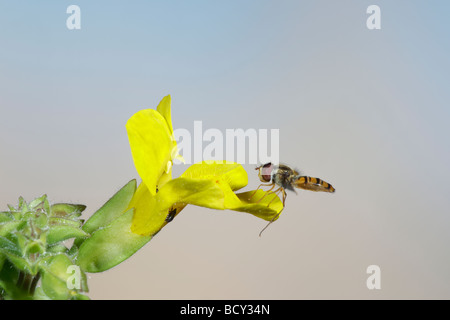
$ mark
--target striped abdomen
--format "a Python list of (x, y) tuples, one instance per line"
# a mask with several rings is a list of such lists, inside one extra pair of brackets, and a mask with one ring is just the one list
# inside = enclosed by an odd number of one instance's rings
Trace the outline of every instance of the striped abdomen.
[(328, 192), (332, 193), (336, 191), (335, 190), (334, 187), (330, 184), (318, 178), (311, 177), (305, 176), (300, 176), (294, 183), (295, 187), (307, 190), (321, 192)]

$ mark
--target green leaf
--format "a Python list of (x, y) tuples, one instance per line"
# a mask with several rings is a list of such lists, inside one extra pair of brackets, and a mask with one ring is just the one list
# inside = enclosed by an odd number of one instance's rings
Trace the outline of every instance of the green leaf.
[(5, 212), (0, 212), (0, 223), (8, 222), (9, 221), (14, 220), (14, 216), (9, 212), (7, 211), (3, 211)]
[(69, 249), (65, 246), (63, 244), (57, 243), (53, 245), (49, 245), (47, 248), (47, 252), (50, 253), (56, 254), (61, 253), (65, 253), (69, 255), (70, 258), (71, 256), (69, 253)]
[(2, 268), (0, 268), (0, 288), (4, 288), (3, 289), (7, 299), (11, 299), (23, 297), (24, 295), (21, 289), (17, 286), (17, 282), (19, 275), (18, 271), (12, 263), (7, 260), (5, 260)]
[(49, 220), (49, 225), (52, 226), (59, 225), (63, 225), (70, 226), (78, 228), (81, 227), (81, 223), (83, 223), (79, 220), (73, 220), (65, 218), (55, 217), (50, 217)]
[(66, 240), (72, 238), (85, 238), (89, 236), (89, 234), (77, 227), (68, 226), (62, 225), (58, 225), (60, 226), (54, 226), (49, 229), (47, 235), (47, 241), (48, 245), (52, 245), (58, 242)]
[(17, 230), (19, 228), (24, 224), (27, 222), (25, 221), (17, 221), (13, 220), (8, 222), (0, 223), (0, 236), (6, 236), (13, 231)]
[(42, 287), (37, 287), (39, 288), (36, 288), (33, 298), (33, 300), (51, 300), (51, 298), (46, 295), (43, 290)]
[(51, 216), (61, 217), (74, 216), (79, 217), (84, 210), (86, 209), (86, 205), (77, 204), (57, 203), (58, 204), (53, 204), (50, 208)]
[[(0, 253), (5, 255), (8, 260), (19, 270), (30, 273), (35, 274), (35, 271), (29, 263), (22, 255), (22, 250), (15, 243), (4, 237), (0, 237)], [(24, 243), (24, 251), (26, 245)]]
[(6, 260), (6, 256), (4, 254), (0, 253), (0, 271), (3, 267), (4, 263)]
[(22, 212), (20, 211), (18, 211), (13, 208), (14, 209), (9, 212), (13, 215), (13, 216), (15, 220), (21, 220), (22, 216)]
[(111, 198), (96, 212), (87, 220), (82, 229), (86, 232), (91, 234), (100, 228), (108, 225), (115, 219), (121, 215), (127, 209), (130, 202), (136, 190), (136, 181), (134, 179), (130, 181), (123, 187)]
[(142, 236), (132, 233), (130, 229), (133, 216), (133, 209), (130, 209), (116, 219), (109, 225), (96, 231), (90, 238), (86, 239), (80, 247), (77, 262), (84, 271), (92, 273), (105, 271), (117, 265), (131, 256), (152, 238), (149, 236)]
[(13, 254), (20, 256), (21, 255), (21, 251), (15, 243), (6, 238), (2, 236), (0, 236), (0, 251), (4, 253), (8, 253)]
[(82, 294), (78, 294), (74, 295), (71, 299), (72, 300), (89, 300), (91, 299), (87, 296)]
[(21, 271), (35, 275), (36, 274), (36, 270), (29, 264), (27, 260), (22, 257), (16, 255), (12, 253), (3, 251), (0, 248), (0, 253), (3, 253), (6, 257), (10, 263), (14, 265), (15, 268)]
[[(74, 275), (71, 270), (71, 268), (78, 268), (65, 254), (58, 254), (51, 259), (48, 263), (42, 263), (40, 267), (45, 272), (42, 272), (41, 286), (45, 295), (54, 300), (67, 300), (78, 294), (77, 289), (68, 288), (68, 283), (73, 279)], [(86, 276), (80, 269), (80, 289), (86, 285)]]

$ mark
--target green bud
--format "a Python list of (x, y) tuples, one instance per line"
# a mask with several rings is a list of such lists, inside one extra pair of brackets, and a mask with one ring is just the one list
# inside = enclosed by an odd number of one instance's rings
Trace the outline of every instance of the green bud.
[(77, 227), (70, 226), (64, 225), (56, 225), (49, 229), (47, 235), (47, 243), (50, 245), (54, 244), (58, 242), (66, 240), (72, 238), (85, 238), (89, 236), (89, 234), (83, 231), (81, 228)]
[(41, 254), (45, 252), (45, 244), (40, 241), (32, 241), (28, 242), (25, 248), (25, 253), (26, 255), (30, 255)]

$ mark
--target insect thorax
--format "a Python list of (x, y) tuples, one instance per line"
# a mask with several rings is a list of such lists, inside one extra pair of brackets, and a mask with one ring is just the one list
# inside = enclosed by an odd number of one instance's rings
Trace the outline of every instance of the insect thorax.
[(272, 182), (285, 189), (294, 191), (294, 187), (292, 186), (292, 182), (295, 177), (297, 176), (295, 171), (288, 167), (284, 165), (280, 165), (276, 167), (275, 167), (273, 171), (272, 178)]

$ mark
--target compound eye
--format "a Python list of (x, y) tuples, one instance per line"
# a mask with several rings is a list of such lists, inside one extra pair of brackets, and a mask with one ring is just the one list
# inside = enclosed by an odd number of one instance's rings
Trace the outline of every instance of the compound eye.
[(260, 174), (260, 180), (263, 182), (270, 182), (271, 180), (271, 176), (273, 168), (273, 167), (272, 163), (266, 163), (261, 167)]

